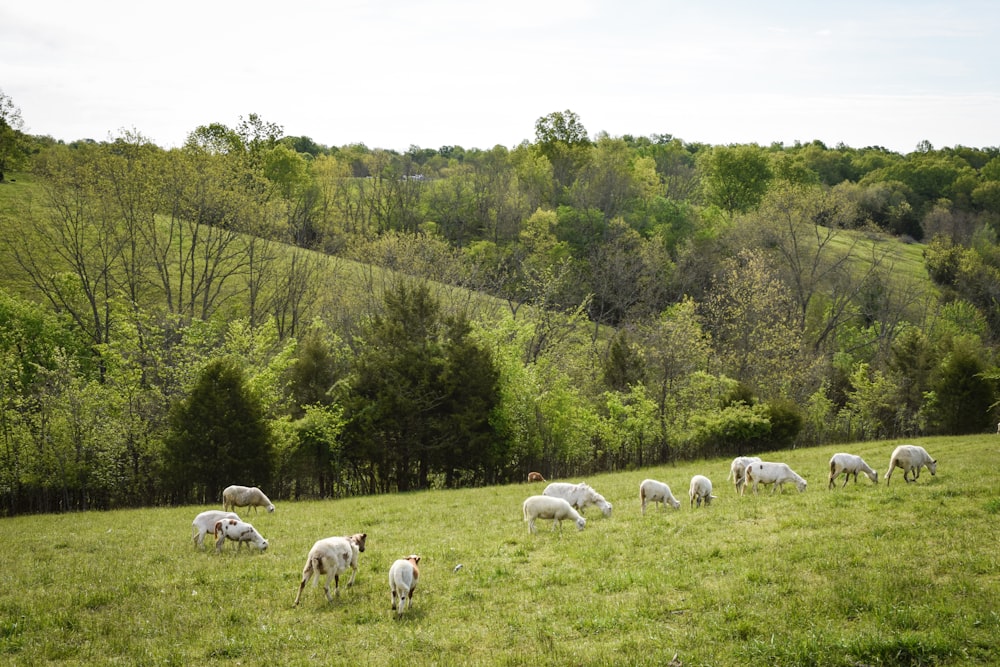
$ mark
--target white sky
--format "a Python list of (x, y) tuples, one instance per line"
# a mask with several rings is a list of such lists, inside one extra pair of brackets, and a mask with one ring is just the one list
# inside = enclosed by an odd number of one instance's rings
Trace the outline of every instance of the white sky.
[(164, 147), (179, 146), (196, 127), (217, 122), (233, 127), (251, 113), (329, 147), (355, 143), (404, 151), (411, 145), (435, 149), (445, 145), (485, 148), (534, 140), (534, 121), (553, 111), (573, 110), (591, 135), (603, 130), (613, 136), (669, 133), (686, 141), (714, 144), (824, 141), (857, 147), (879, 145), (907, 154), (924, 138), (936, 146), (1000, 146), (1000, 4), (992, 0), (843, 0), (836, 2), (757, 0), (434, 0), (430, 1), (182, 0), (162, 4), (135, 0), (6, 0), (0, 8), (0, 89), (21, 109), (26, 131), (68, 141), (83, 138), (102, 140), (134, 129)]

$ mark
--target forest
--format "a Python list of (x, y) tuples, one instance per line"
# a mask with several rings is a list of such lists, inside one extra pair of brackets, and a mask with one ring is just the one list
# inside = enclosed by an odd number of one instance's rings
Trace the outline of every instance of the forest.
[(26, 133), (18, 105), (0, 93), (0, 515), (188, 503), (215, 504), (228, 483), (262, 486), (272, 499), (323, 498), (523, 481), (529, 469), (565, 478), (693, 459), (860, 440), (985, 432), (996, 428), (1000, 299), (1000, 148), (935, 147), (924, 141), (907, 154), (841, 145), (705, 145), (674, 137), (591, 134), (572, 110), (549, 113), (535, 122), (535, 139), (513, 147), (386, 150), (363, 145), (327, 146), (249, 113), (234, 127), (214, 122), (192, 129), (183, 148), (162, 149), (136, 130), (68, 143)]

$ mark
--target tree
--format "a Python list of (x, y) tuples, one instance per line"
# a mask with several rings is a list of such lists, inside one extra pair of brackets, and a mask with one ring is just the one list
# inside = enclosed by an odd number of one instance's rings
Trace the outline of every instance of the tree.
[(443, 474), (447, 485), (461, 480), (480, 482), (491, 478), (497, 464), (489, 415), (498, 399), (496, 374), (489, 356), (469, 338), (469, 327), (464, 318), (448, 319), (441, 317), (441, 306), (426, 284), (403, 283), (385, 293), (384, 313), (375, 317), (366, 338), (369, 343), (356, 360), (352, 379), (346, 398), (345, 456), (360, 468), (367, 468), (374, 479), (374, 490), (383, 491), (428, 488), (432, 474)]
[(796, 386), (801, 373), (799, 351), (801, 336), (795, 322), (795, 305), (791, 293), (758, 250), (747, 249), (739, 252), (736, 258), (728, 262), (714, 284), (714, 288), (704, 308), (709, 330), (725, 372), (735, 379), (748, 385), (761, 396), (770, 397), (786, 396)]
[(698, 165), (702, 173), (702, 183), (707, 201), (730, 213), (745, 212), (755, 208), (763, 198), (773, 178), (773, 174), (767, 154), (756, 143), (751, 145), (719, 146), (699, 154)]
[(23, 164), (26, 154), (24, 148), (23, 121), (20, 108), (16, 106), (12, 99), (0, 89), (0, 183), (4, 182), (6, 172), (19, 167)]
[(871, 255), (866, 260), (862, 252), (864, 236), (846, 231), (858, 216), (857, 206), (841, 192), (823, 190), (819, 188), (780, 184), (771, 189), (755, 211), (741, 218), (740, 227), (749, 237), (748, 243), (754, 246), (773, 249), (781, 275), (797, 306), (796, 322), (800, 332), (812, 338), (813, 349), (819, 350), (844, 322), (856, 315), (856, 302), (866, 283), (883, 265), (885, 256), (889, 251), (871, 243)]
[(571, 185), (578, 171), (587, 161), (591, 144), (585, 128), (576, 113), (568, 110), (562, 112), (554, 112), (538, 119), (535, 124), (536, 144), (540, 152), (548, 159), (552, 166), (556, 188), (560, 190)]
[(246, 485), (267, 486), (273, 470), (270, 435), (260, 402), (248, 389), (243, 371), (236, 362), (226, 359), (216, 359), (205, 366), (188, 395), (174, 406), (169, 417), (169, 431), (165, 439), (166, 466), (177, 501), (218, 502), (223, 488), (237, 480)]
[(985, 375), (987, 368), (981, 357), (982, 350), (978, 342), (970, 337), (956, 339), (952, 349), (945, 357), (934, 373), (932, 384), (934, 395), (931, 411), (934, 424), (943, 434), (956, 435), (982, 432), (994, 422), (991, 407), (994, 402), (994, 391), (992, 383)]

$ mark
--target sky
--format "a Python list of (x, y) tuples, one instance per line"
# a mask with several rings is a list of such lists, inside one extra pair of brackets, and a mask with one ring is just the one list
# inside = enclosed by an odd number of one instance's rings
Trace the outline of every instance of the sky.
[(161, 4), (123, 0), (33, 0), (0, 4), (0, 89), (21, 111), (25, 132), (66, 140), (111, 138), (136, 131), (164, 148), (180, 146), (197, 127), (218, 122), (233, 128), (251, 114), (329, 147), (360, 143), (375, 149), (512, 147), (535, 138), (535, 121), (555, 111), (573, 111), (591, 136), (669, 134), (687, 142), (708, 144), (821, 142), (859, 147), (876, 145), (907, 154), (924, 140), (938, 148), (952, 146), (991, 147), (1000, 145), (1000, 4), (992, 0), (842, 0), (838, 2), (747, 0), (433, 0), (429, 1), (181, 0)]

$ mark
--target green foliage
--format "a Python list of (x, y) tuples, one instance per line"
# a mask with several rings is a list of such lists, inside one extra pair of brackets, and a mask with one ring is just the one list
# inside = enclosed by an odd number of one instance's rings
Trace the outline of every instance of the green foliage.
[(440, 304), (431, 294), (426, 284), (401, 283), (385, 296), (386, 311), (373, 322), (365, 351), (357, 358), (346, 401), (345, 453), (357, 466), (370, 467), (379, 491), (429, 488), (432, 475), (442, 474), (446, 485), (492, 480), (505, 457), (498, 451), (489, 418), (496, 401), (498, 376), (489, 354), (470, 339), (470, 326), (464, 317), (445, 319), (440, 314)]
[(760, 404), (751, 406), (741, 403), (727, 406), (718, 411), (705, 411), (691, 416), (692, 435), (691, 440), (696, 450), (710, 456), (735, 455), (759, 451), (758, 447), (764, 442), (772, 429), (765, 406)]
[(851, 389), (846, 404), (840, 413), (840, 419), (846, 422), (849, 438), (878, 439), (892, 433), (894, 415), (892, 398), (897, 389), (889, 378), (879, 370), (873, 370), (866, 364), (862, 363), (857, 366), (850, 376)]
[(606, 357), (603, 361), (602, 370), (604, 384), (614, 391), (627, 391), (629, 387), (642, 381), (645, 375), (642, 359), (639, 351), (630, 344), (627, 333), (623, 330), (618, 332), (612, 340)]
[(978, 433), (986, 430), (995, 423), (995, 415), (990, 408), (995, 401), (994, 384), (983, 375), (986, 369), (978, 341), (968, 338), (960, 338), (955, 341), (953, 349), (947, 354), (935, 372), (932, 385), (936, 400), (931, 411), (934, 426), (944, 434), (963, 434)]
[[(724, 414), (734, 383), (750, 388), (744, 405), (769, 413), (766, 443), (820, 443), (847, 437), (916, 434), (942, 428), (959, 408), (936, 383), (960, 338), (979, 337), (970, 355), (991, 369), (999, 336), (997, 222), (992, 199), (997, 150), (922, 146), (910, 155), (824, 144), (716, 147), (687, 143), (667, 135), (589, 138), (578, 117), (567, 110), (538, 119), (536, 141), (515, 147), (382, 150), (360, 144), (327, 149), (251, 114), (233, 129), (217, 123), (197, 128), (184, 149), (162, 150), (134, 131), (105, 142), (58, 143), (35, 137), (32, 171), (0, 189), (0, 267), (6, 288), (46, 306), (0, 303), (0, 364), (5, 439), (0, 482), (10, 510), (132, 505), (170, 499), (163, 468), (168, 406), (199, 385), (203, 372), (221, 359), (232, 359), (275, 437), (274, 494), (327, 497), (398, 488), (451, 486), (520, 478), (531, 468), (570, 475), (682, 459), (730, 447), (719, 433), (742, 433), (747, 416)], [(433, 282), (433, 299), (400, 299), (396, 284), (402, 274)], [(894, 234), (939, 234), (919, 260), (924, 247), (876, 233), (869, 221)], [(795, 414), (784, 401), (803, 405), (800, 435)]]
[(773, 177), (773, 173), (768, 156), (757, 145), (738, 145), (725, 147), (720, 146), (699, 155), (699, 166), (703, 172), (702, 183), (707, 201), (730, 213), (746, 212), (756, 207), (766, 194)]
[(224, 487), (233, 483), (266, 487), (270, 479), (273, 466), (270, 435), (260, 402), (248, 389), (245, 376), (239, 365), (228, 359), (217, 359), (207, 365), (186, 397), (175, 405), (170, 414), (170, 429), (165, 440), (166, 468), (177, 499), (199, 498), (203, 502), (217, 502)]

